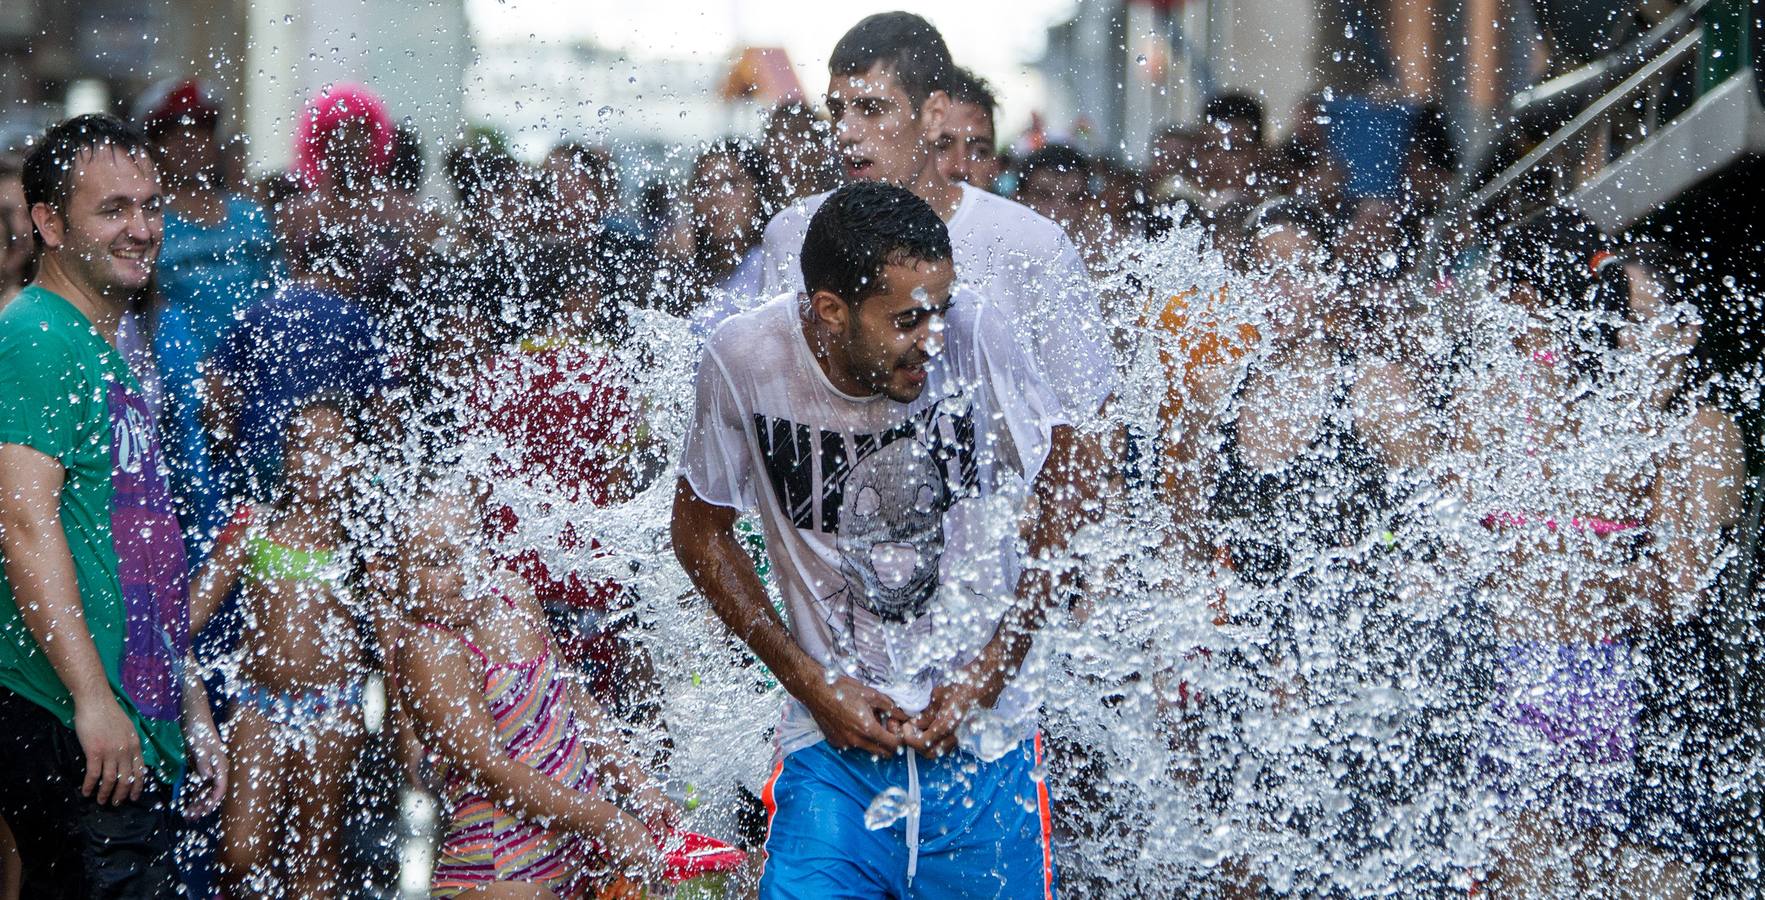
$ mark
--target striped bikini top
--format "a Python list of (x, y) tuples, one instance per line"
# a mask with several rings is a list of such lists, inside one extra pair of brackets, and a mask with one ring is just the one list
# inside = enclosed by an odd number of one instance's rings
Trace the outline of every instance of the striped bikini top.
[[(557, 655), (547, 650), (531, 660), (494, 664), (478, 646), (454, 629), (426, 621), (422, 625), (445, 633), (458, 640), (485, 665), (483, 693), (494, 724), (496, 741), (505, 755), (568, 787), (588, 793), (595, 792), (596, 780), (570, 699), (569, 687)], [(462, 842), (473, 844), (495, 834), (494, 846), (521, 846), (542, 857), (582, 851), (563, 847), (575, 841), (544, 840), (545, 830), (540, 824), (519, 819), (496, 807), (468, 772), (451, 765), (446, 770), (444, 791), (451, 822), (444, 846)], [(518, 860), (498, 859), (496, 866), (522, 868)], [(463, 847), (451, 847), (456, 856), (474, 856)], [(547, 860), (535, 859), (525, 862), (543, 867)], [(513, 606), (513, 602), (499, 593), (503, 600)]]

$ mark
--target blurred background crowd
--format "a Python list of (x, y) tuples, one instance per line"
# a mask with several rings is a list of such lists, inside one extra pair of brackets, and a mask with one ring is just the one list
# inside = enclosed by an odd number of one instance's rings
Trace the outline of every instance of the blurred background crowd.
[[(760, 238), (775, 211), (843, 181), (837, 134), (781, 46), (647, 56), (584, 41), (520, 39), (543, 9), (438, 2), (413, 15), (395, 0), (147, 3), (22, 0), (0, 11), (0, 303), (29, 281), (33, 250), (17, 159), (46, 123), (89, 110), (122, 114), (146, 130), (169, 198), (159, 276), (118, 339), (154, 398), (193, 566), (242, 500), (267, 497), (279, 473), (289, 399), (330, 389), (389, 390), (411, 417), (455, 416), (481, 375), (567, 319), (573, 341), (630, 350), (629, 310), (654, 309), (688, 320), (700, 335), (761, 290)], [(1741, 374), (1759, 358), (1760, 309), (1736, 298), (1761, 295), (1759, 155), (1765, 134), (1756, 56), (1765, 16), (1747, 1), (1627, 3), (1430, 0), (1382, 3), (1164, 2), (1073, 3), (1026, 24), (1042, 41), (1039, 62), (961, 73), (938, 162), (947, 177), (1013, 198), (1063, 227), (1101, 284), (1112, 285), (1124, 246), (1199, 225), (1228, 267), (1251, 269), (1271, 250), (1258, 235), (1273, 223), (1296, 225), (1316, 242), (1317, 259), (1366, 310), (1401, 308), (1413, 297), (1450, 297), (1509, 225), (1544, 207), (1566, 206), (1677, 277), (1669, 291), (1701, 315), (1700, 365)], [(1102, 292), (1125, 359), (1143, 324), (1182, 331), (1185, 302), (1136, 294), (1130, 286)], [(644, 444), (627, 398), (583, 397), (588, 444), (642, 456)], [(1756, 395), (1731, 409), (1747, 437), (1742, 559), (1757, 555), (1759, 426)], [(601, 460), (544, 459), (548, 472), (573, 471), (569, 494), (603, 502), (636, 488)], [(603, 588), (561, 578), (548, 601), (566, 638), (573, 615), (606, 607)], [(423, 454), (447, 456), (447, 422), (430, 422)], [(974, 35), (948, 25), (958, 63)], [(228, 645), (222, 616), (211, 651)]]

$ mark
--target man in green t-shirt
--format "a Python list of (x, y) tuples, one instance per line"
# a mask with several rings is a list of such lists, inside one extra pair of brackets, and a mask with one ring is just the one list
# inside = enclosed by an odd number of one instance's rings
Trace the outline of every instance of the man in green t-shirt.
[(23, 181), (40, 257), (37, 279), (0, 312), (0, 682), (0, 812), (15, 835), (24, 870), (23, 897), (158, 897), (179, 895), (172, 804), (188, 761), (199, 783), (187, 815), (214, 810), (225, 789), (226, 762), (201, 683), (189, 662), (188, 579), (179, 525), (173, 513), (152, 416), (138, 383), (114, 345), (120, 317), (151, 279), (163, 230), (159, 181), (142, 134), (116, 118), (81, 116), (51, 128), (26, 158)]

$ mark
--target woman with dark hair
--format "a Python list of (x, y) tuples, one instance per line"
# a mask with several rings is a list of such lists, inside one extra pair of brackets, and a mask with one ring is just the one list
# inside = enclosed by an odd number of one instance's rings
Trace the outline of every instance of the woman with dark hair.
[(761, 242), (766, 222), (764, 196), (765, 164), (756, 152), (739, 142), (727, 141), (712, 145), (700, 155), (694, 165), (688, 190), (692, 255), (683, 293), (695, 333), (706, 335), (726, 317), (764, 301), (764, 274)]
[(1638, 896), (1685, 896), (1689, 889), (1679, 865), (1645, 852), (1632, 841), (1639, 690), (1646, 664), (1636, 644), (1664, 619), (1650, 586), (1661, 582), (1650, 551), (1654, 516), (1651, 479), (1661, 441), (1647, 433), (1651, 415), (1640, 414), (1619, 341), (1633, 291), (1615, 248), (1585, 217), (1552, 207), (1498, 238), (1494, 287), (1506, 293), (1512, 317), (1498, 331), (1512, 346), (1491, 350), (1496, 363), (1460, 396), (1462, 475), (1471, 510), (1488, 531), (1483, 586), (1493, 616), (1496, 642), (1487, 742), (1480, 759), (1504, 824), (1488, 881), (1498, 895), (1534, 896), (1547, 885)]
[[(1402, 709), (1384, 713), (1384, 736), (1375, 737), (1362, 719), (1393, 695), (1409, 667), (1429, 666), (1441, 643), (1421, 630), (1402, 598), (1425, 589), (1418, 547), (1403, 522), (1435, 437), (1418, 384), (1406, 365), (1382, 357), (1367, 341), (1358, 313), (1326, 275), (1327, 219), (1311, 204), (1288, 199), (1266, 202), (1249, 218), (1244, 260), (1248, 275), (1238, 303), (1256, 303), (1257, 345), (1239, 359), (1194, 376), (1170, 444), (1177, 477), (1168, 478), (1176, 528), (1193, 564), (1217, 571), (1222, 587), (1213, 611), (1233, 651), (1223, 663), (1242, 673), (1243, 691), (1199, 715), (1220, 715), (1225, 730), (1254, 719), (1274, 720), (1302, 735), (1289, 748), (1260, 746), (1246, 738), (1244, 754), (1202, 763), (1203, 778), (1221, 791), (1251, 790), (1241, 801), (1264, 811), (1260, 827), (1334, 862), (1324, 870), (1293, 871), (1295, 893), (1327, 897), (1356, 894), (1355, 873), (1382, 867), (1392, 882), (1427, 894), (1448, 884), (1452, 873), (1427, 853), (1400, 860), (1381, 847), (1383, 829), (1423, 830), (1429, 817), (1445, 815), (1438, 785), (1455, 772), (1425, 735), (1434, 704), (1407, 698)], [(1397, 778), (1386, 761), (1397, 757), (1418, 760)], [(1279, 787), (1324, 784), (1319, 790), (1282, 791)]]

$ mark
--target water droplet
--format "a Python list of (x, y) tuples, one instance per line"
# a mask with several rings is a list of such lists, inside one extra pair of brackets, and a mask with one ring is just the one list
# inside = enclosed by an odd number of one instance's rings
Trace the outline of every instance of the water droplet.
[(875, 831), (887, 828), (913, 811), (913, 804), (904, 788), (890, 786), (876, 795), (867, 808), (865, 814), (865, 822), (867, 829)]
[(1021, 730), (991, 710), (977, 709), (969, 714), (958, 728), (958, 736), (962, 746), (984, 762), (995, 762), (1014, 750), (1022, 738)]

